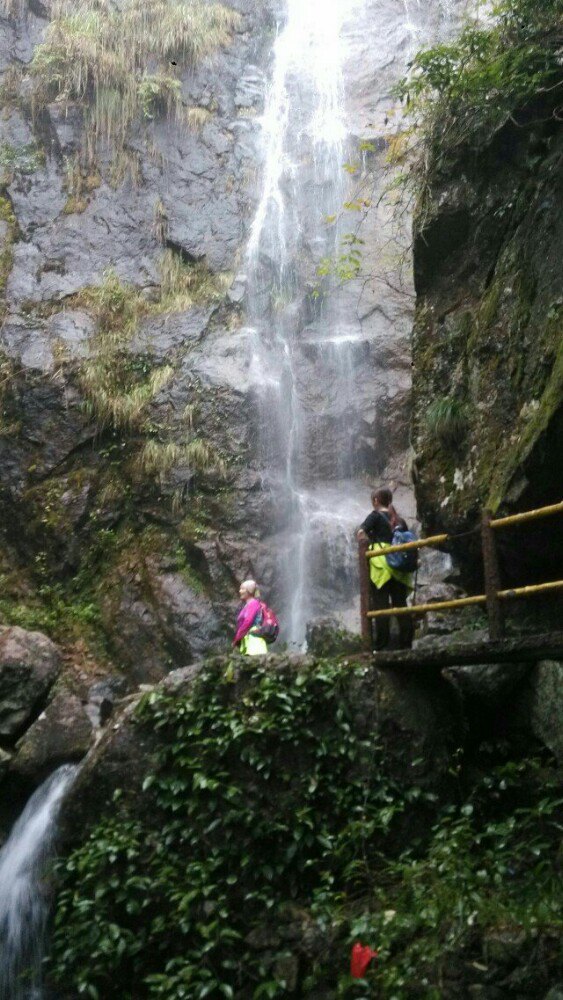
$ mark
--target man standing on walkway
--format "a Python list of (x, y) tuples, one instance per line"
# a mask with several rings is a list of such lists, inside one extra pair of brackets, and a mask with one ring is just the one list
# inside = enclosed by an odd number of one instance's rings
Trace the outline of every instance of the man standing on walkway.
[[(371, 497), (373, 510), (367, 517), (358, 531), (358, 538), (367, 538), (372, 549), (381, 549), (383, 555), (370, 559), (370, 604), (372, 610), (382, 610), (392, 607), (406, 607), (409, 592), (413, 589), (412, 573), (406, 573), (391, 567), (388, 563), (383, 550), (392, 543), (394, 529), (398, 520), (397, 514), (392, 504), (393, 496), (389, 488), (381, 488), (374, 491)], [(388, 646), (390, 637), (390, 616), (370, 620), (375, 623), (374, 650), (382, 650)], [(415, 626), (411, 615), (398, 615), (400, 648), (411, 648)]]

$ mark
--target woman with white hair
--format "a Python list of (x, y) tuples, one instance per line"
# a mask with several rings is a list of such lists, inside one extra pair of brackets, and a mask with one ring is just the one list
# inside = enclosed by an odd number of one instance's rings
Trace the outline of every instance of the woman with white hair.
[(247, 655), (267, 655), (267, 645), (264, 639), (256, 633), (262, 621), (262, 607), (259, 597), (259, 591), (255, 581), (249, 579), (240, 584), (239, 595), (243, 603), (238, 613), (237, 620), (237, 629), (233, 642), (233, 646), (238, 646), (240, 653)]

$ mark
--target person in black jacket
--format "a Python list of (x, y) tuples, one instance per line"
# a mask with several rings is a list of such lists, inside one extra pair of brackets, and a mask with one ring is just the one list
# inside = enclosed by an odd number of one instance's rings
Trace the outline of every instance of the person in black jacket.
[[(366, 538), (371, 545), (392, 543), (393, 532), (400, 519), (392, 504), (393, 494), (387, 487), (374, 490), (371, 497), (373, 510), (365, 519), (358, 532), (358, 538)], [(410, 587), (395, 576), (395, 572), (384, 563), (386, 574), (389, 578), (382, 585), (374, 583), (373, 574), (370, 574), (370, 604), (372, 610), (381, 610), (391, 607), (406, 607)], [(383, 649), (389, 644), (390, 634), (390, 618), (371, 619), (375, 624), (374, 649), (379, 650)], [(414, 624), (411, 616), (402, 615), (398, 617), (399, 633), (399, 644), (401, 648), (410, 648), (413, 640)]]

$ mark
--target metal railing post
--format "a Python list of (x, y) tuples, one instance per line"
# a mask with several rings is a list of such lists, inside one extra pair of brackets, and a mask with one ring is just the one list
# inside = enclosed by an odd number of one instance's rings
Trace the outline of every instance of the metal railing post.
[(369, 545), (367, 539), (358, 539), (359, 566), (360, 584), (360, 608), (361, 630), (362, 641), (366, 648), (371, 648), (371, 623), (368, 617), (368, 612), (370, 608), (370, 581), (368, 560), (366, 556)]
[(504, 617), (498, 595), (500, 590), (500, 575), (495, 536), (491, 526), (492, 514), (489, 510), (483, 510), (482, 514), (481, 529), (486, 604), (488, 617), (489, 633), (489, 639), (494, 640), (502, 639), (504, 633)]

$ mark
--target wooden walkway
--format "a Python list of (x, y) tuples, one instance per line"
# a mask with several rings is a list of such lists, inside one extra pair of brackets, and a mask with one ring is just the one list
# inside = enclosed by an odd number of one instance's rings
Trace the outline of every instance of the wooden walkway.
[(563, 579), (502, 590), (495, 541), (496, 530), (514, 526), (563, 513), (563, 501), (533, 510), (495, 519), (489, 510), (482, 511), (481, 525), (471, 530), (481, 532), (485, 593), (444, 601), (376, 609), (371, 608), (370, 559), (380, 560), (393, 553), (419, 550), (428, 546), (441, 546), (453, 540), (453, 536), (443, 534), (396, 545), (377, 543), (371, 549), (368, 540), (360, 531), (358, 538), (360, 581), (360, 616), (362, 640), (365, 650), (369, 651), (373, 643), (372, 623), (385, 618), (417, 615), (481, 604), (487, 607), (489, 639), (472, 642), (446, 641), (409, 650), (373, 653), (373, 662), (378, 668), (421, 673), (438, 672), (445, 667), (494, 663), (536, 662), (545, 659), (563, 659), (563, 632), (515, 637), (507, 637), (503, 604), (515, 598), (526, 598), (541, 594), (563, 591)]
[(535, 662), (547, 659), (563, 659), (563, 631), (546, 634), (506, 638), (495, 640), (478, 640), (473, 643), (463, 642), (452, 642), (445, 645), (426, 645), (410, 650), (382, 651), (373, 654), (373, 664), (382, 669), (402, 670), (412, 672), (439, 671), (444, 667), (481, 664)]

